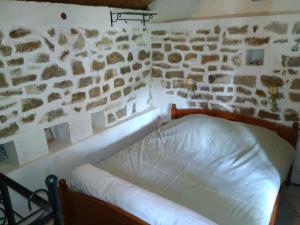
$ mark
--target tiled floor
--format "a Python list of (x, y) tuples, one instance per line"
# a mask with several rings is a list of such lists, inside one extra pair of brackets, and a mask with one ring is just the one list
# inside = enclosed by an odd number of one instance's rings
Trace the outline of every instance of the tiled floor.
[(300, 225), (300, 187), (295, 186), (291, 186), (287, 189), (286, 189), (281, 199), (280, 205), (279, 216), (276, 225)]

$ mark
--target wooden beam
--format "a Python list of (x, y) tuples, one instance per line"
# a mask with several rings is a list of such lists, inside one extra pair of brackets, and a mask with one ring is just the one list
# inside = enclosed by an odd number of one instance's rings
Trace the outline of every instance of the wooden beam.
[(35, 0), (33, 1), (42, 2), (60, 3), (73, 4), (83, 5), (102, 6), (106, 6), (119, 8), (138, 9), (146, 9), (148, 6), (153, 0)]

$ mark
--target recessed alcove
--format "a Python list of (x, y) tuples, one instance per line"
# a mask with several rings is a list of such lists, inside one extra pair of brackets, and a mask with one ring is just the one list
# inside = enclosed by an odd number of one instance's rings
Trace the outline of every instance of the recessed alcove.
[(8, 142), (1, 144), (3, 147), (5, 151), (6, 157), (4, 160), (0, 161), (0, 171), (3, 173), (7, 173), (15, 169), (19, 166), (19, 162), (16, 150), (15, 145), (13, 141), (9, 141), (11, 142)]
[(71, 140), (69, 124), (67, 123), (63, 123), (50, 127), (44, 129), (44, 130), (47, 141), (48, 147), (50, 153), (58, 151), (71, 145)]
[(104, 111), (97, 111), (99, 112), (95, 112), (91, 114), (91, 119), (93, 132), (94, 134), (99, 132), (105, 129), (106, 127), (106, 120)]
[(246, 65), (251, 66), (262, 66), (264, 63), (264, 49), (248, 49), (246, 55)]

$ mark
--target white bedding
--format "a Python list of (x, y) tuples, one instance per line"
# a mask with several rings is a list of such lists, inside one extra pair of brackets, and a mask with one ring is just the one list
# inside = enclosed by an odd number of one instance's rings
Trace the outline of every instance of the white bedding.
[(73, 176), (72, 185), (76, 187), (81, 191), (89, 195), (100, 198), (103, 200), (121, 208), (147, 222), (150, 224), (161, 225), (178, 225), (182, 224), (189, 225), (187, 224), (200, 225), (216, 225), (216, 224), (203, 216), (185, 207), (168, 200), (158, 195), (125, 181), (102, 170), (89, 164), (84, 164), (73, 171)]
[[(194, 211), (214, 222), (221, 225), (268, 225), (275, 200), (281, 184), (286, 177), (293, 157), (293, 149), (291, 145), (271, 131), (260, 127), (234, 122), (202, 115), (192, 115), (171, 122), (130, 147), (114, 155), (100, 164), (99, 168), (146, 190)], [(153, 222), (144, 220), (153, 224), (171, 224), (161, 221)], [(72, 184), (75, 184), (78, 177), (72, 175)], [(105, 196), (105, 192), (95, 196), (101, 199)], [(170, 223), (175, 224), (188, 224), (186, 223)], [(129, 211), (126, 207), (122, 209)], [(145, 214), (150, 213), (146, 210)], [(90, 176), (87, 172), (86, 176)]]

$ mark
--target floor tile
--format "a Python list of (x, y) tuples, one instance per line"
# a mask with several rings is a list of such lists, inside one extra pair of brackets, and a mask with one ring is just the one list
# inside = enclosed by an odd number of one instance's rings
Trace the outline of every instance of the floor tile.
[(284, 194), (286, 196), (291, 196), (300, 197), (300, 187), (294, 186), (290, 186), (290, 187), (285, 189)]
[(300, 215), (300, 197), (294, 197), (290, 196), (292, 197), (287, 197), (287, 201), (292, 205), (299, 215)]
[(300, 217), (279, 217), (276, 222), (276, 225), (299, 225), (300, 223)]
[(280, 202), (279, 213), (279, 217), (296, 217), (300, 216), (290, 203), (287, 201), (285, 197), (282, 197)]

